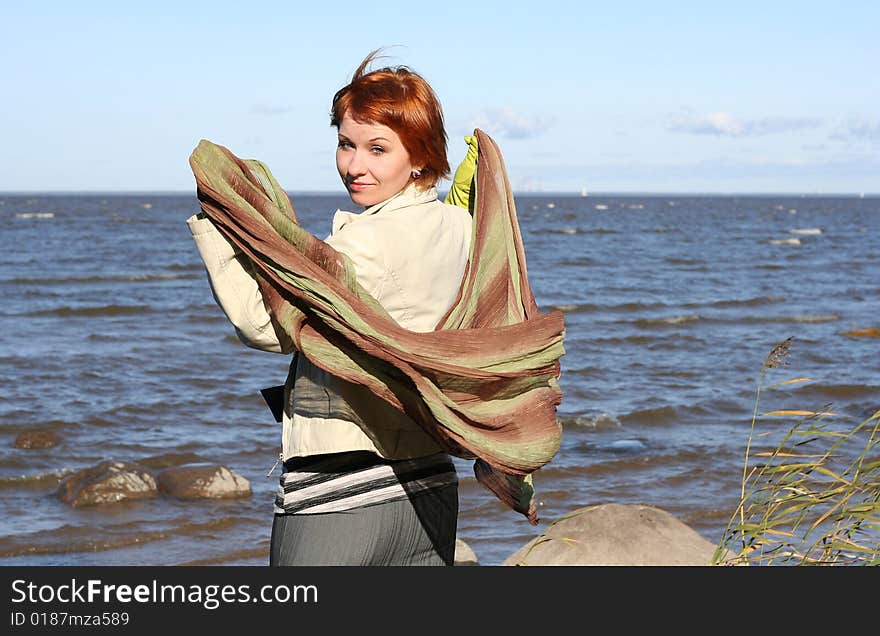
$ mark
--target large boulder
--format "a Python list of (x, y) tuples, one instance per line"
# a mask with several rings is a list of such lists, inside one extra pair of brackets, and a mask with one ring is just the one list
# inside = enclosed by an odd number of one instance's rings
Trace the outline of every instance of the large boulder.
[(95, 466), (78, 471), (66, 476), (60, 483), (57, 492), (61, 500), (75, 507), (104, 504), (127, 500), (150, 498), (158, 496), (157, 482), (152, 474), (137, 464), (112, 461), (105, 461)]
[(139, 464), (153, 471), (159, 471), (166, 468), (179, 466), (187, 464), (202, 463), (206, 461), (203, 457), (191, 452), (170, 452), (144, 457), (138, 459)]
[(205, 463), (200, 463), (166, 468), (158, 473), (158, 482), (159, 490), (165, 495), (183, 499), (222, 498), (233, 498), (250, 496), (252, 491), (249, 481), (237, 473), (224, 466)]
[(656, 507), (638, 504), (602, 504), (581, 508), (561, 517), (547, 528), (545, 532), (523, 546), (501, 564), (506, 566), (525, 565), (548, 565), (695, 566), (709, 566), (716, 546), (669, 513)]
[(48, 448), (57, 445), (61, 440), (60, 436), (51, 431), (45, 430), (34, 430), (20, 433), (15, 440), (15, 447), (23, 449), (39, 449)]

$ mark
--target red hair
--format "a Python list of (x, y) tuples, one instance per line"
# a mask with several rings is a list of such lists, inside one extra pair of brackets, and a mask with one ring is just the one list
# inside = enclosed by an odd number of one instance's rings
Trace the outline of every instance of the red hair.
[(434, 186), (442, 178), (448, 178), (450, 173), (447, 157), (447, 140), (442, 109), (436, 94), (424, 78), (405, 66), (386, 67), (366, 72), (367, 67), (375, 58), (379, 50), (375, 50), (366, 57), (355, 72), (350, 83), (339, 90), (333, 97), (331, 111), (331, 126), (338, 128), (343, 118), (348, 114), (357, 122), (383, 125), (392, 129), (400, 138), (410, 157), (412, 165), (420, 169), (421, 175), (418, 181), (423, 188)]

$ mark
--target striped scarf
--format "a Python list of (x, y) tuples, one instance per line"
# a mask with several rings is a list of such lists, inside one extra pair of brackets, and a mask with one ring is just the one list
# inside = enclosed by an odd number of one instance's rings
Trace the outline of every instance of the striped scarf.
[(398, 325), (375, 299), (359, 286), (351, 259), (301, 228), (291, 201), (264, 164), (255, 160), (241, 160), (223, 147), (202, 139), (190, 157), (201, 208), (222, 234), (249, 258), (276, 331), (286, 334), (300, 353), (330, 374), (363, 385), (414, 420), (451, 455), (474, 460), (475, 478), (506, 504), (538, 524), (531, 474), (551, 460), (560, 447), (562, 431), (555, 412), (561, 400), (559, 358), (563, 355), (564, 321), (560, 310), (541, 315), (528, 282), (524, 251), (509, 183), (499, 148), (489, 136), (477, 129), (478, 148), (473, 228), (469, 259), (457, 300), (432, 332), (412, 332)]

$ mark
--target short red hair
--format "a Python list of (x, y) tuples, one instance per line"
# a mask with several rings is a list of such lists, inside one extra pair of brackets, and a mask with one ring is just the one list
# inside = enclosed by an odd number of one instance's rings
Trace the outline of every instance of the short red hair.
[(386, 67), (367, 72), (366, 69), (380, 51), (376, 50), (370, 53), (356, 70), (350, 83), (339, 90), (333, 97), (331, 111), (331, 126), (338, 128), (347, 113), (357, 122), (383, 125), (392, 129), (400, 138), (411, 159), (411, 163), (422, 171), (418, 182), (424, 189), (433, 186), (442, 178), (449, 178), (450, 170), (447, 158), (447, 140), (442, 109), (438, 98), (426, 80), (406, 66)]

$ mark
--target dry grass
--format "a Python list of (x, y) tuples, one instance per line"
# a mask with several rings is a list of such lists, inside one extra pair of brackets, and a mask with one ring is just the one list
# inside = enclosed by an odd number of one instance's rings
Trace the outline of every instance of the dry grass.
[[(780, 409), (757, 413), (763, 389), (781, 389), (811, 380), (805, 377), (786, 380), (764, 387), (764, 381), (769, 370), (786, 365), (792, 342), (790, 338), (776, 345), (764, 361), (758, 382), (754, 409), (744, 462), (740, 503), (731, 518), (713, 557), (713, 564), (726, 565), (880, 565), (880, 410), (862, 422), (833, 413), (828, 404), (816, 409)], [(786, 429), (779, 427), (777, 418), (800, 418)], [(754, 450), (757, 440), (764, 442), (760, 449)]]

